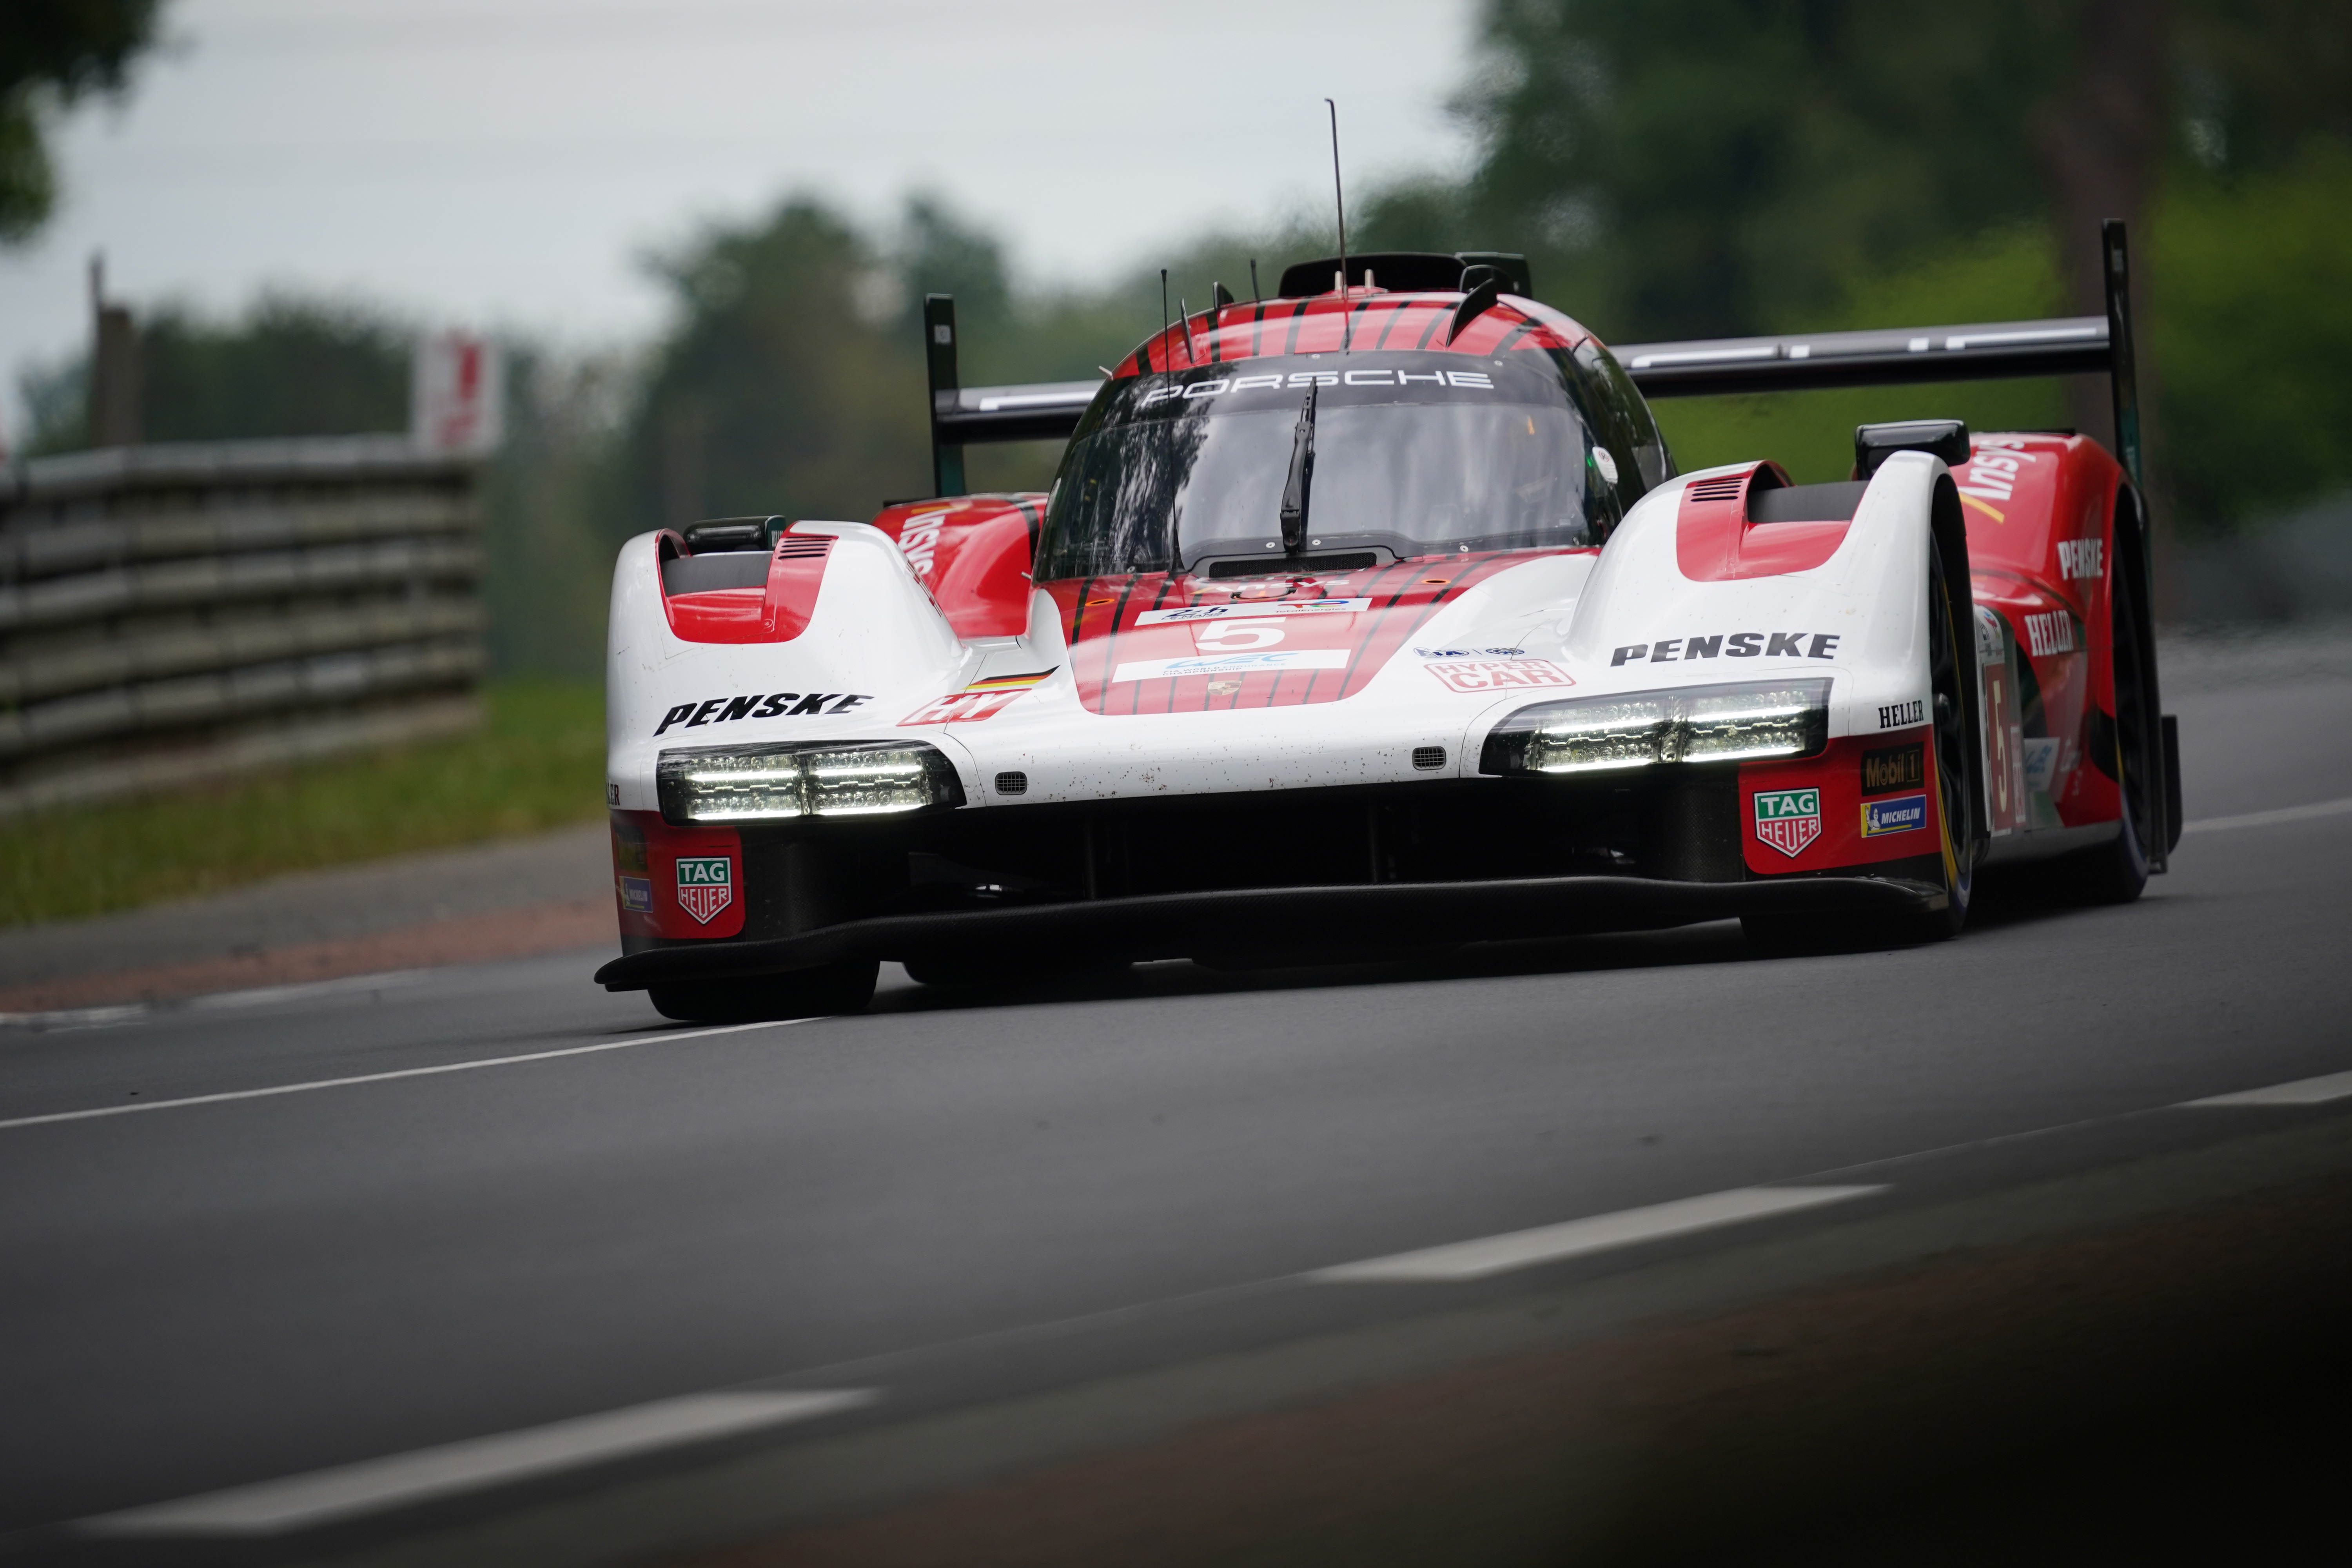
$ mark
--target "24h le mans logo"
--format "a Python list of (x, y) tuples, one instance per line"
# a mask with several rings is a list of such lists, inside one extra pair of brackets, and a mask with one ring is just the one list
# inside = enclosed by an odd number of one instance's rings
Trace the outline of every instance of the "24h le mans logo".
[(1796, 857), (1822, 833), (1818, 788), (1759, 792), (1754, 796), (1755, 828), (1760, 841), (1791, 858)]
[(678, 902), (698, 923), (707, 924), (731, 903), (731, 862), (726, 856), (701, 858), (680, 858), (676, 863)]

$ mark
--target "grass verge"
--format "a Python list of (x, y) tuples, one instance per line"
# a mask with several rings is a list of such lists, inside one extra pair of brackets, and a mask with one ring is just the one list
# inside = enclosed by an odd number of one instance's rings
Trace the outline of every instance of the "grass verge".
[(601, 689), (593, 684), (519, 679), (493, 683), (484, 690), (489, 717), (482, 731), (470, 737), (332, 761), (168, 796), (51, 811), (0, 825), (0, 928), (85, 916), (212, 891), (277, 874), (524, 834), (603, 817), (604, 738)]

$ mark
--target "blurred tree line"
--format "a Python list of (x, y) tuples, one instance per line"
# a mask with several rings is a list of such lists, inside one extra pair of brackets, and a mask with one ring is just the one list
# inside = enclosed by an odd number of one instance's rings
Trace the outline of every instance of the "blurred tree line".
[[(1355, 247), (1528, 251), (1539, 293), (1614, 341), (2096, 313), (2098, 219), (2131, 221), (2161, 519), (2187, 532), (2228, 528), (2351, 480), (2352, 250), (2352, 0), (1964, 0), (1895, 12), (1853, 0), (1487, 0), (1476, 71), (1456, 102), (1478, 136), (1467, 177), (1395, 183), (1356, 202)], [(957, 296), (967, 383), (1080, 378), (1118, 359), (1160, 325), (1161, 264), (1173, 295), (1202, 306), (1216, 279), (1246, 299), (1253, 256), (1268, 288), (1283, 264), (1333, 248), (1320, 216), (1255, 233), (1212, 234), (1097, 289), (1023, 289), (995, 237), (925, 197), (878, 233), (800, 196), (759, 218), (707, 227), (656, 263), (675, 306), (671, 328), (633, 353), (587, 359), (516, 343), (508, 440), (488, 487), (499, 658), (506, 668), (585, 673), (596, 668), (612, 547), (643, 528), (740, 512), (854, 519), (929, 488), (919, 313), (927, 290)], [(226, 322), (165, 308), (142, 324), (152, 440), (401, 427), (410, 325), (366, 306), (274, 298)], [(2073, 426), (2105, 434), (2105, 384), (2018, 383), (1663, 402), (1659, 412), (1685, 468), (1769, 454), (1806, 479), (1842, 476), (1861, 420), (1958, 414), (1979, 428)], [(80, 367), (67, 363), (28, 377), (35, 451), (79, 444)], [(973, 449), (976, 488), (1042, 488), (1055, 453), (1037, 446)]]

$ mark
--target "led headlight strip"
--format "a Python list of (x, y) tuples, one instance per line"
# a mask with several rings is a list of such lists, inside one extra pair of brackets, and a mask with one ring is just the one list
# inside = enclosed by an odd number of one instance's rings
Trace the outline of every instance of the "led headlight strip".
[(1829, 679), (1823, 678), (1677, 689), (1547, 702), (1518, 709), (1497, 725), (1486, 741), (1479, 771), (1487, 774), (1591, 773), (1675, 763), (1705, 763), (1812, 755), (1827, 745)]
[(657, 796), (664, 819), (674, 825), (774, 821), (807, 816), (839, 817), (893, 814), (965, 804), (954, 767), (944, 754), (928, 743), (883, 742), (785, 744), (664, 752), (656, 763)]

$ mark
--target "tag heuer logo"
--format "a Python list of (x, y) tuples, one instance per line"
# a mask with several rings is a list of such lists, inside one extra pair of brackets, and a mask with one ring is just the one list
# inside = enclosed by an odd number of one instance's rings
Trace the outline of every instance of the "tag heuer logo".
[(681, 858), (676, 862), (677, 894), (681, 906), (699, 923), (707, 924), (731, 903), (731, 863), (728, 857)]
[(1759, 791), (1754, 797), (1755, 828), (1759, 841), (1793, 858), (1822, 835), (1819, 792), (1816, 787), (1798, 790)]

